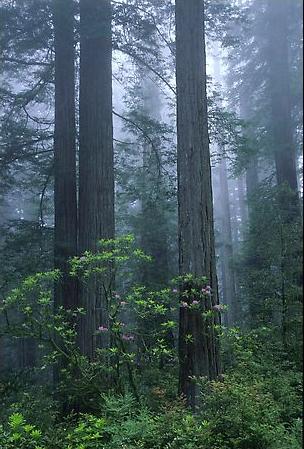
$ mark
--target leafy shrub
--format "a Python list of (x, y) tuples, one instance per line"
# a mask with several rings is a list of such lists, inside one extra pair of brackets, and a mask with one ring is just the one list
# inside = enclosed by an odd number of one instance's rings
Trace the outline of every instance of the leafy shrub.
[(73, 430), (68, 432), (66, 436), (66, 449), (93, 449), (102, 448), (104, 430), (106, 422), (103, 418), (99, 418), (91, 415), (82, 415), (79, 421), (76, 426)]
[(245, 449), (277, 449), (278, 440), (283, 436), (285, 430), (283, 424), (279, 421), (280, 410), (270, 394), (263, 392), (263, 386), (257, 382), (251, 385), (249, 384), (239, 383), (238, 377), (228, 376), (221, 382), (213, 382), (208, 386), (211, 386), (211, 391), (205, 396), (203, 408), (208, 412), (208, 416), (204, 415), (209, 422), (210, 441), (214, 446), (214, 448), (226, 449), (230, 448)]
[(9, 417), (7, 429), (0, 425), (0, 445), (1, 449), (46, 449), (43, 444), (41, 431), (36, 427), (27, 423), (21, 413), (15, 413)]
[(25, 420), (34, 424), (44, 431), (54, 424), (58, 415), (58, 407), (54, 400), (50, 391), (38, 385), (35, 385), (30, 388), (28, 386), (23, 390), (19, 392), (14, 401), (8, 408), (9, 414), (17, 413), (21, 410)]
[(302, 409), (301, 402), (301, 376), (288, 361), (284, 360), (284, 354), (282, 350), (272, 338), (270, 329), (265, 327), (248, 333), (242, 333), (236, 329), (232, 329), (224, 336), (225, 344), (229, 346), (230, 361), (226, 373), (219, 382), (202, 382), (203, 403), (202, 407), (203, 413), (202, 418), (209, 421), (208, 434), (208, 440), (209, 446), (215, 449), (301, 449), (301, 430), (298, 420), (301, 416)]

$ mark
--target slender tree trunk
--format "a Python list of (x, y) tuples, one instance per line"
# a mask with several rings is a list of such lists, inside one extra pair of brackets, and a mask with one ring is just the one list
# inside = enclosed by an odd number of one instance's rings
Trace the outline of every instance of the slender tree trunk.
[(252, 198), (258, 187), (259, 180), (258, 177), (258, 163), (257, 159), (254, 155), (253, 158), (250, 162), (246, 170), (246, 184), (247, 196), (247, 200), (251, 200), (249, 199)]
[(231, 185), (230, 205), (231, 225), (232, 235), (232, 239), (233, 247), (235, 248), (236, 252), (238, 252), (240, 248), (239, 223), (239, 214), (238, 199), (235, 180), (232, 180)]
[[(112, 63), (111, 2), (107, 0), (80, 0), (80, 96), (79, 131), (80, 137), (79, 160), (79, 249), (82, 254), (86, 250), (96, 251), (98, 240), (114, 238), (114, 173), (112, 107)], [(88, 284), (82, 287), (81, 298), (81, 304), (86, 310), (86, 314), (82, 320), (80, 330), (80, 348), (89, 358), (93, 358), (98, 344), (103, 344), (102, 340), (97, 342), (96, 330), (100, 324), (108, 325), (108, 314), (106, 300), (102, 287), (98, 285), (97, 280), (92, 279)]]
[[(250, 217), (252, 213), (251, 202), (252, 198), (258, 187), (259, 182), (258, 171), (258, 159), (256, 154), (252, 154), (246, 168), (245, 178), (246, 186), (246, 194), (248, 210), (248, 218), (250, 224)], [(247, 98), (248, 98), (244, 91), (241, 96), (240, 107), (240, 115), (243, 120), (248, 121), (250, 120), (250, 113), (249, 106)], [(246, 137), (250, 137), (250, 130), (249, 130)]]
[[(75, 61), (74, 38), (74, 0), (53, 0), (53, 16), (55, 39), (55, 120), (54, 143), (54, 195), (55, 217), (54, 248), (54, 266), (61, 271), (61, 278), (59, 283), (55, 285), (54, 304), (55, 310), (61, 307), (67, 310), (75, 310), (78, 306), (78, 285), (77, 280), (69, 275), (69, 259), (77, 255), (77, 196), (76, 173), (76, 136), (75, 113)], [(56, 386), (60, 381), (61, 371), (66, 361), (62, 361), (60, 365), (55, 367), (53, 371), (53, 379)], [(66, 398), (61, 396), (56, 398), (61, 401), (64, 413), (68, 412), (72, 406)]]
[(54, 0), (55, 64), (55, 106), (54, 173), (55, 190), (54, 194), (55, 208), (55, 225), (54, 248), (55, 267), (61, 270), (62, 278), (55, 290), (55, 308), (62, 306), (66, 309), (75, 309), (78, 305), (78, 299), (77, 282), (69, 276), (69, 259), (77, 254), (77, 203), (76, 170), (76, 151), (75, 138), (76, 134), (75, 119), (75, 84), (74, 65), (75, 61), (74, 46), (74, 0)]
[(233, 256), (232, 233), (231, 222), (230, 203), (228, 183), (227, 166), (226, 160), (224, 157), (220, 163), (220, 179), (221, 201), (221, 227), (223, 243), (222, 253), (223, 259), (223, 271), (222, 275), (223, 281), (223, 302), (228, 305), (229, 309), (227, 315), (227, 324), (232, 325), (239, 321), (239, 308), (237, 302), (235, 282), (235, 275), (233, 267)]
[(245, 224), (247, 223), (248, 217), (248, 211), (246, 203), (245, 184), (245, 180), (244, 176), (240, 176), (237, 180), (238, 190), (238, 196), (240, 213), (241, 223), (241, 235), (243, 240), (244, 228)]
[(269, 85), (271, 96), (272, 130), (277, 181), (278, 185), (288, 187), (293, 194), (282, 195), (282, 200), (281, 205), (283, 214), (288, 218), (298, 215), (300, 211), (298, 201), (298, 189), (296, 156), (295, 145), (293, 140), (291, 106), (290, 77), (289, 70), (288, 29), (289, 1), (285, 0), (277, 0), (274, 2), (269, 0), (267, 8), (268, 17), (269, 21), (268, 25), (269, 33)]
[[(218, 148), (221, 159), (219, 166), (220, 210), (220, 230), (222, 235), (221, 258), (222, 284), (223, 290), (222, 294), (223, 298), (223, 303), (229, 307), (227, 312), (224, 317), (225, 323), (228, 326), (237, 323), (239, 316), (239, 308), (237, 304), (235, 273), (232, 265), (233, 263), (233, 253), (232, 232), (230, 198), (229, 192), (228, 175), (227, 162), (225, 156), (225, 148), (222, 146)], [(217, 83), (222, 84), (221, 73), (221, 58), (219, 45), (216, 45), (216, 55), (214, 61), (214, 77)]]
[[(197, 0), (176, 0), (176, 64), (177, 98), (178, 193), (179, 213), (179, 270), (181, 275), (191, 273), (197, 276), (206, 276), (210, 281), (213, 293), (209, 303), (206, 302), (206, 308), (210, 309), (218, 303), (214, 240), (212, 192), (209, 143), (207, 115), (206, 76), (206, 63), (204, 33), (204, 2)], [(213, 325), (208, 326), (200, 312), (181, 308), (180, 313), (179, 348), (180, 369), (179, 384), (180, 392), (186, 396), (189, 405), (195, 407), (198, 402), (198, 387), (190, 377), (206, 376), (210, 379), (216, 378), (220, 371), (218, 344)], [(190, 339), (185, 337), (191, 335)]]

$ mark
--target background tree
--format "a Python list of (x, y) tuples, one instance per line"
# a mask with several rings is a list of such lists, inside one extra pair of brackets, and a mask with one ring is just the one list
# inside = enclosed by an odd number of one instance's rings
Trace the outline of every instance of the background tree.
[(55, 307), (63, 306), (67, 309), (74, 309), (78, 306), (77, 286), (76, 281), (69, 276), (69, 259), (77, 255), (77, 198), (76, 175), (76, 135), (75, 112), (75, 52), (74, 29), (74, 2), (69, 0), (64, 3), (54, 0), (55, 64), (55, 116), (54, 139), (54, 233), (54, 247), (55, 267), (59, 269), (63, 275), (62, 283), (58, 285), (55, 294)]
[(299, 214), (299, 208), (297, 200), (298, 196), (297, 166), (295, 145), (293, 137), (292, 124), (292, 116), (291, 81), (289, 65), (290, 60), (288, 46), (288, 20), (290, 16), (290, 7), (288, 1), (279, 0), (275, 6), (272, 2), (268, 1), (266, 7), (266, 11), (268, 18), (268, 25), (269, 33), (267, 53), (269, 84), (272, 124), (271, 129), (274, 148), (274, 156), (277, 181), (278, 185), (289, 188), (293, 194), (282, 200), (283, 214), (291, 216)]

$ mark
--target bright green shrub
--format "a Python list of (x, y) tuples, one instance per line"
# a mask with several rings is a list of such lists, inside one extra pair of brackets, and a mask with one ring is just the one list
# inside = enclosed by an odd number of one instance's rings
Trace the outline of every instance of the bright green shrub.
[(99, 418), (91, 415), (82, 415), (76, 426), (71, 430), (68, 431), (66, 437), (66, 445), (64, 449), (103, 449), (103, 445), (104, 431), (106, 422), (103, 418)]
[(9, 417), (8, 424), (6, 428), (0, 425), (0, 449), (47, 449), (43, 444), (42, 435), (41, 431), (34, 426), (27, 423), (24, 418), (22, 414), (16, 413)]

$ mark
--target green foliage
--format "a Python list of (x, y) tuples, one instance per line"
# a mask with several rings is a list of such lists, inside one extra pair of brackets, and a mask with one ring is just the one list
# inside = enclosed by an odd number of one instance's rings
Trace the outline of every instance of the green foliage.
[(230, 448), (251, 449), (262, 449), (279, 448), (278, 444), (283, 444), (285, 436), (285, 430), (284, 426), (279, 419), (279, 408), (270, 394), (263, 391), (263, 386), (258, 381), (252, 384), (246, 383), (240, 383), (239, 377), (229, 376), (225, 376), (222, 382), (214, 382), (211, 386), (211, 391), (204, 398), (204, 408), (208, 410), (209, 430), (210, 434), (209, 438), (212, 443), (214, 448), (226, 449)]
[[(90, 361), (80, 353), (76, 343), (76, 327), (80, 315), (86, 312), (81, 309), (65, 310), (60, 306), (54, 313), (53, 306), (53, 284), (60, 281), (61, 275), (58, 270), (33, 275), (28, 277), (7, 296), (0, 309), (4, 317), (1, 334), (20, 338), (29, 337), (37, 339), (40, 347), (45, 353), (41, 368), (45, 370), (49, 366), (60, 366), (60, 382), (58, 386), (60, 394), (66, 397), (67, 405), (77, 404), (82, 411), (96, 411), (100, 404), (95, 398), (111, 388), (120, 393), (130, 391), (139, 399), (137, 380), (146, 369), (156, 368), (158, 364), (171, 363), (176, 361), (176, 355), (173, 345), (172, 331), (176, 326), (172, 313), (176, 308), (170, 306), (175, 299), (170, 288), (152, 292), (142, 286), (132, 284), (133, 279), (129, 269), (139, 262), (149, 263), (151, 258), (135, 246), (134, 237), (129, 235), (111, 240), (102, 240), (96, 253), (87, 252), (71, 261), (71, 276), (77, 276), (84, 284), (91, 276), (95, 277), (105, 293), (110, 320), (105, 324), (100, 323), (95, 332), (99, 340), (110, 338), (111, 344), (103, 349), (98, 349), (94, 361)], [(119, 292), (113, 289), (114, 278), (118, 285), (123, 285), (124, 289)], [(140, 355), (136, 354), (137, 344), (141, 347)], [(100, 382), (100, 378), (107, 378), (107, 384)]]
[[(301, 374), (295, 371), (293, 366), (284, 363), (282, 352), (271, 337), (271, 328), (264, 328), (244, 335), (239, 330), (233, 329), (224, 335), (224, 342), (230, 356), (226, 372), (222, 379), (216, 382), (202, 382), (203, 401), (202, 406), (202, 415), (209, 423), (209, 439), (211, 447), (222, 449), (239, 448), (253, 449), (260, 448), (270, 449), (301, 448), (301, 430), (299, 426), (302, 412), (301, 403)], [(230, 345), (229, 350), (226, 343)]]
[[(63, 394), (70, 410), (77, 404), (77, 414), (62, 416), (52, 396), (53, 392), (44, 387), (30, 388), (30, 379), (9, 380), (0, 384), (3, 397), (1, 404), (5, 410), (1, 415), (3, 422), (9, 422), (0, 429), (0, 447), (4, 449), (94, 449), (271, 449), (301, 449), (301, 380), (296, 364), (287, 357), (273, 326), (264, 326), (247, 333), (234, 329), (227, 330), (217, 325), (221, 337), (225, 374), (216, 381), (199, 380), (202, 392), (201, 407), (194, 416), (177, 396), (177, 355), (172, 334), (176, 332), (176, 312), (181, 307), (193, 308), (211, 320), (222, 310), (210, 308), (212, 291), (205, 277), (199, 278), (189, 274), (173, 280), (173, 287), (154, 291), (134, 283), (130, 273), (130, 265), (149, 260), (142, 251), (138, 250), (132, 237), (127, 236), (117, 240), (102, 241), (96, 254), (88, 252), (72, 261), (72, 273), (85, 281), (92, 275), (97, 276), (106, 291), (110, 316), (109, 325), (100, 325), (96, 331), (101, 337), (110, 335), (111, 346), (98, 350), (93, 362), (80, 354), (75, 343), (75, 323), (83, 310), (53, 311), (52, 287), (61, 277), (57, 270), (27, 277), (18, 288), (14, 289), (1, 306), (1, 311), (7, 319), (1, 330), (4, 335), (27, 336), (37, 338), (48, 351), (38, 372), (43, 373), (48, 366), (61, 366), (60, 382), (57, 393)], [(113, 291), (112, 276), (127, 280), (123, 288)]]
[(81, 415), (80, 419), (77, 424), (75, 428), (67, 434), (66, 438), (67, 444), (66, 449), (95, 449), (101, 445), (103, 439), (103, 435), (106, 421), (102, 418), (98, 418), (94, 416), (90, 415)]
[(9, 377), (1, 382), (0, 387), (0, 394), (1, 398), (0, 407), (0, 420), (6, 420), (12, 414), (17, 413), (21, 410), (25, 420), (32, 423), (42, 430), (45, 430), (54, 424), (58, 416), (59, 406), (52, 396), (52, 389), (37, 384), (37, 379), (28, 372), (26, 372), (24, 377), (19, 375), (19, 379), (13, 379)]
[(74, 310), (65, 310), (61, 306), (54, 313), (53, 302), (53, 290), (54, 282), (60, 281), (61, 273), (57, 270), (36, 274), (28, 277), (21, 283), (20, 287), (13, 289), (11, 292), (0, 305), (0, 312), (5, 318), (0, 329), (0, 335), (7, 335), (16, 338), (28, 337), (37, 339), (39, 343), (40, 349), (48, 348), (49, 351), (44, 358), (44, 368), (49, 364), (60, 358), (71, 358), (75, 353), (75, 342), (76, 334), (75, 327), (71, 326), (71, 320), (75, 322), (78, 316), (84, 312), (80, 309)]
[[(277, 331), (277, 337), (283, 339), (283, 344), (291, 359), (301, 360), (301, 335), (302, 325), (301, 321), (302, 309), (302, 278), (302, 226), (299, 216), (299, 203), (295, 203), (294, 193), (284, 186), (280, 188), (274, 187), (269, 182), (265, 182), (258, 190), (250, 202), (251, 217), (250, 226), (237, 266), (241, 288), (241, 301), (244, 316), (247, 316), (248, 325), (255, 327), (262, 323), (271, 324)], [(281, 208), (283, 199), (285, 208)]]
[[(151, 376), (160, 387), (146, 390), (145, 398), (140, 405), (132, 394), (121, 395), (106, 393), (95, 397), (96, 409), (95, 414), (83, 414), (66, 419), (61, 423), (46, 427), (43, 438), (34, 426), (26, 427), (40, 438), (38, 446), (24, 446), (20, 448), (75, 449), (99, 448), (104, 449), (269, 449), (300, 449), (302, 428), (301, 419), (301, 376), (290, 363), (284, 363), (284, 355), (271, 337), (271, 328), (265, 328), (245, 334), (236, 329), (222, 332), (223, 347), (226, 372), (221, 379), (211, 382), (201, 379), (202, 402), (200, 410), (194, 416), (174, 394), (170, 400), (163, 395), (166, 388), (163, 371), (151, 370)], [(23, 417), (30, 404), (22, 402), (23, 416), (16, 414), (17, 418), (10, 418), (9, 422), (16, 420), (15, 427), (23, 428), (26, 424)], [(11, 438), (14, 431), (10, 424), (1, 430), (1, 438)], [(31, 422), (37, 422), (40, 411), (37, 403), (36, 417), (32, 414)], [(4, 449), (18, 449), (19, 447), (3, 445)], [(32, 438), (24, 435), (25, 430), (21, 430), (22, 438)], [(159, 400), (158, 404), (150, 399), (154, 396)]]
[(46, 449), (42, 442), (42, 434), (40, 430), (34, 426), (27, 423), (24, 419), (23, 415), (19, 413), (14, 413), (9, 418), (7, 427), (0, 426), (0, 445), (1, 449)]

